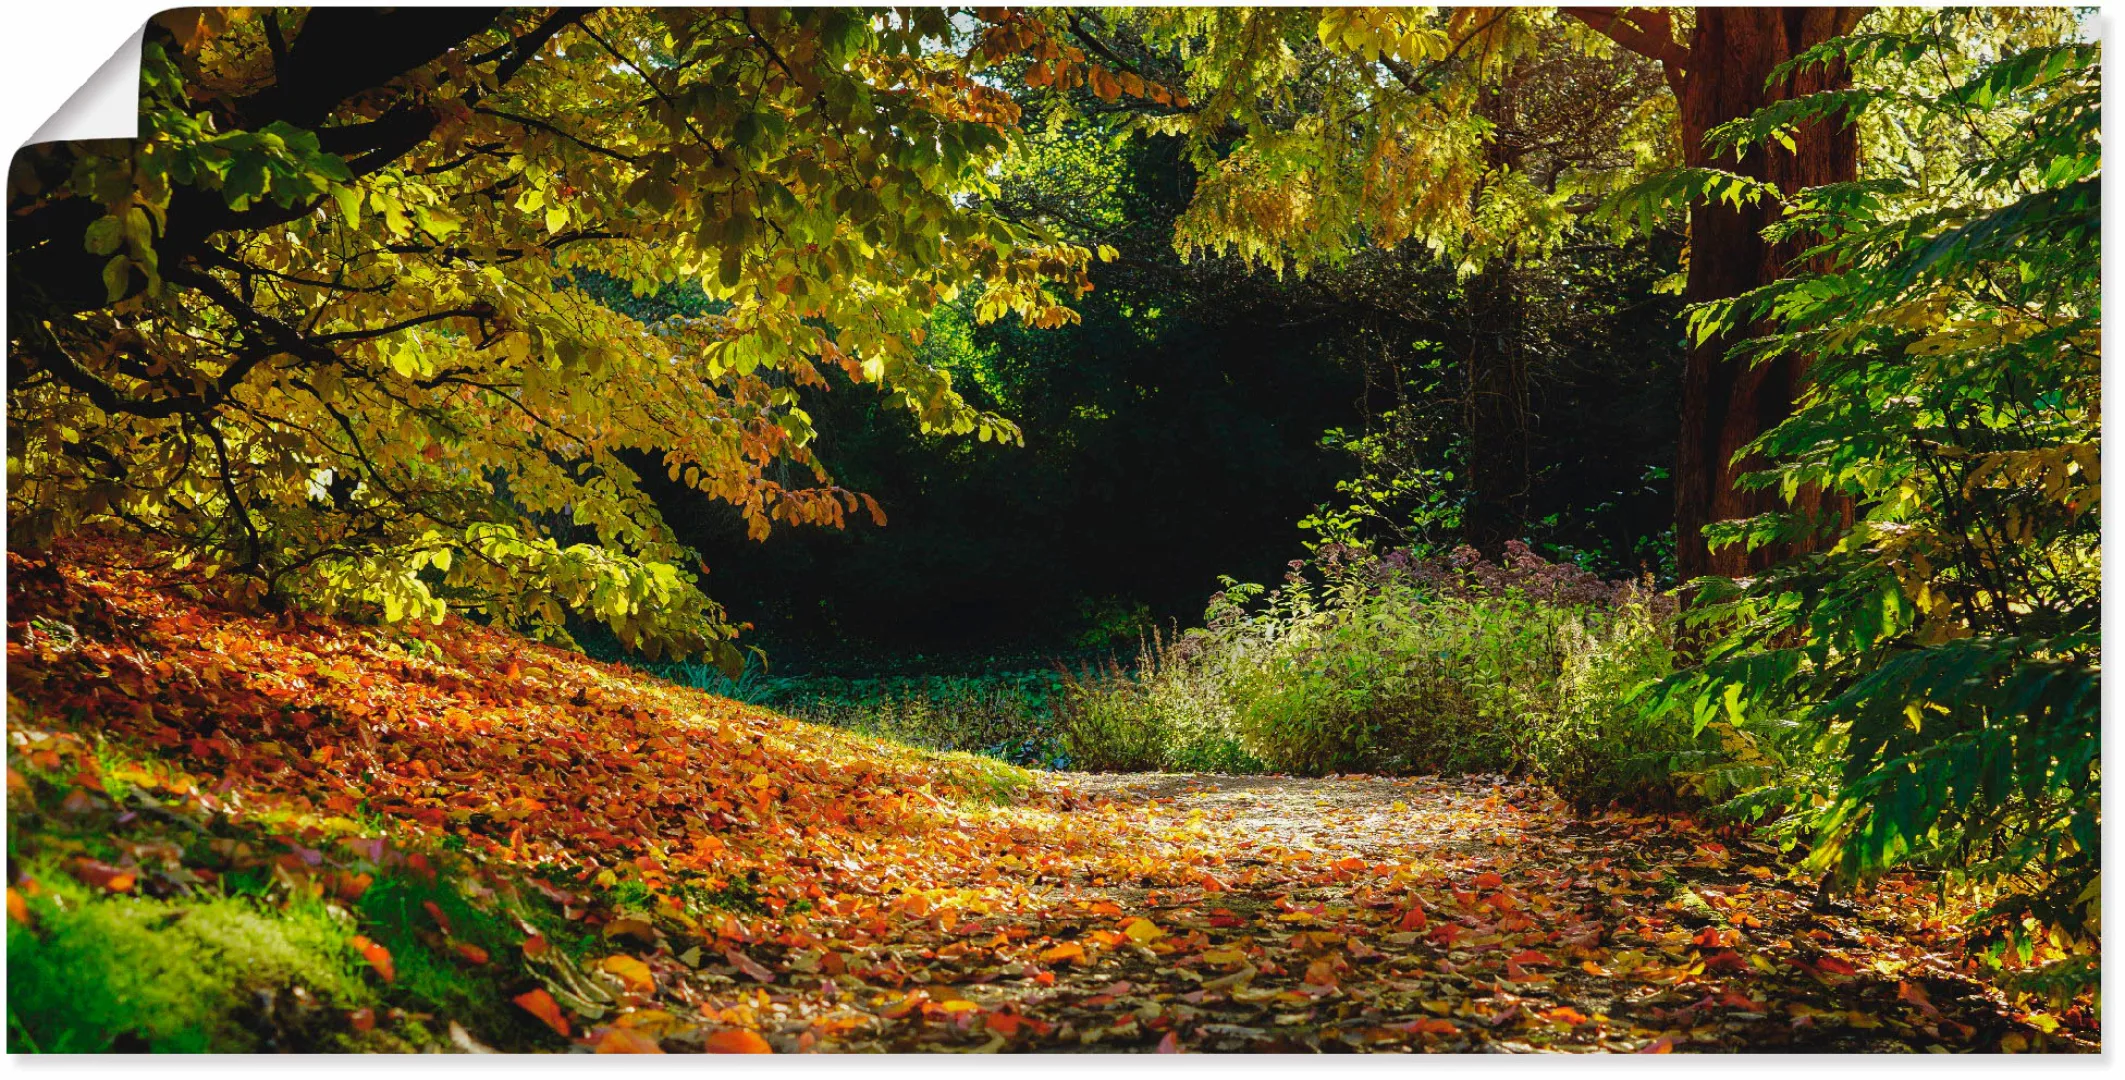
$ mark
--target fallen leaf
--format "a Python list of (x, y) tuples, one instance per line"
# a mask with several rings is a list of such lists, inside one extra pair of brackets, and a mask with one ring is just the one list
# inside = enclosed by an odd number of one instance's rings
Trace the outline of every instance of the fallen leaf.
[(395, 982), (395, 969), (392, 956), (387, 948), (362, 935), (357, 935), (348, 939), (348, 944), (357, 950), (363, 958), (377, 973), (387, 983)]
[(642, 993), (652, 992), (655, 987), (655, 980), (650, 968), (639, 959), (623, 954), (616, 954), (605, 958), (600, 964), (600, 969), (619, 978), (628, 989)]
[(628, 1027), (614, 1026), (603, 1029), (595, 1035), (594, 1050), (600, 1054), (662, 1054), (663, 1050), (656, 1039), (645, 1033)]
[(566, 1037), (570, 1034), (569, 1022), (556, 1001), (546, 989), (539, 988), (516, 996), (512, 1001), (532, 1014), (561, 1036)]
[(737, 1028), (730, 1028), (713, 1033), (707, 1037), (704, 1046), (707, 1052), (723, 1054), (767, 1054), (773, 1052), (772, 1048), (764, 1038), (754, 1031)]

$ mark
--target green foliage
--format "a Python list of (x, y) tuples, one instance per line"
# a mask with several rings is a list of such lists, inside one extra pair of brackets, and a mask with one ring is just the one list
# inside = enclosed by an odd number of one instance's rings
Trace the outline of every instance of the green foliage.
[[(642, 490), (648, 474), (732, 506), (756, 539), (776, 524), (834, 524), (878, 506), (834, 483), (811, 449), (815, 429), (798, 393), (838, 377), (878, 388), (924, 432), (1015, 440), (1015, 424), (969, 404), (918, 346), (931, 311), (965, 296), (976, 320), (1064, 325), (1093, 253), (982, 209), (1016, 134), (1017, 104), (968, 74), (991, 60), (947, 11), (612, 9), (402, 12), (343, 9), (182, 9), (157, 18), (145, 45), (139, 140), (39, 145), (18, 156), (9, 185), (10, 228), (39, 241), (13, 246), (9, 329), (10, 523), (23, 543), (99, 528), (147, 534), (239, 595), (410, 619), (454, 609), (560, 640), (571, 616), (603, 623), (631, 649), (736, 663), (731, 622), (698, 591), (693, 557)], [(331, 53), (331, 75), (300, 79)]]
[(1170, 640), (1155, 628), (1142, 640), (1133, 671), (1112, 661), (1070, 675), (1061, 720), (1062, 739), (1072, 767), (1092, 771), (1166, 771), (1248, 773), (1266, 771), (1263, 761), (1244, 747), (1232, 720), (1228, 672), (1222, 651), (1205, 647), (1206, 635), (1197, 630)]
[(1135, 10), (1118, 18), (1154, 45), (1180, 54), (1192, 110), (1144, 119), (1146, 130), (1185, 134), (1201, 179), (1175, 238), (1188, 252), (1235, 257), (1279, 270), (1338, 264), (1362, 247), (1416, 243), (1465, 276), (1490, 261), (1540, 258), (1555, 251), (1575, 218), (1578, 195), (1605, 189), (1672, 156), (1667, 129), (1674, 108), (1651, 64), (1624, 53), (1581, 62), (1610, 50), (1580, 25), (1545, 8), (1176, 8)]
[(1149, 637), (1132, 671), (1113, 664), (1072, 677), (1061, 724), (1071, 763), (1086, 769), (1254, 772), (1533, 772), (1582, 805), (1679, 806), (1726, 798), (1806, 752), (1788, 743), (1767, 744), (1729, 730), (1693, 732), (1687, 721), (1644, 708), (1637, 692), (1674, 670), (1669, 604), (1631, 583), (1601, 583), (1582, 570), (1548, 562), (1516, 544), (1505, 567), (1486, 563), (1464, 548), (1451, 560), (1418, 560), (1326, 546), (1311, 577), (1295, 570), (1277, 590), (1231, 582), (1207, 612), (1206, 625), (1171, 639)]
[(1038, 670), (967, 675), (890, 676), (870, 678), (814, 677), (771, 681), (763, 702), (788, 715), (932, 750), (959, 751), (1026, 765), (1062, 765), (1056, 715), (1063, 682), (1058, 672)]
[[(77, 772), (44, 768), (27, 755), (13, 755), (7, 828), (12, 897), (21, 897), (22, 913), (8, 918), (8, 1047), (10, 1053), (247, 1052), (298, 1050), (433, 1050), (451, 1045), (413, 1020), (350, 1028), (349, 1010), (447, 1016), (499, 1048), (550, 1045), (551, 1033), (508, 1000), (529, 975), (519, 947), (528, 929), (579, 952), (586, 932), (542, 898), (488, 877), (444, 846), (413, 854), (377, 838), (347, 835), (319, 849), (320, 830), (308, 827), (309, 844), (274, 829), (280, 810), (260, 818), (222, 812), (194, 818), (192, 804), (159, 798), (122, 777), (147, 778), (153, 769), (112, 743), (96, 749), (101, 789), (79, 788)], [(357, 934), (387, 948), (394, 978), (385, 981), (357, 947)], [(96, 870), (122, 864), (129, 880), (121, 887), (103, 888)], [(384, 823), (370, 817), (357, 827), (381, 834)], [(485, 950), (482, 962), (472, 962), (459, 946)]]
[(54, 859), (32, 859), (19, 868), (41, 886), (26, 902), (36, 929), (8, 922), (9, 1052), (98, 1053), (129, 1049), (157, 1052), (240, 1052), (258, 1049), (259, 1003), (297, 988), (348, 1009), (375, 1000), (356, 968), (361, 962), (344, 945), (352, 923), (317, 901), (276, 906), (247, 897), (206, 895), (169, 901), (127, 895), (107, 896), (72, 879)]
[[(1749, 482), (1781, 491), (1795, 509), (1726, 526), (1718, 539), (1751, 546), (1791, 537), (1815, 537), (1816, 549), (1748, 582), (1703, 581), (1700, 622), (1716, 640), (1703, 665), (1670, 681), (1661, 700), (1688, 705), (1699, 728), (1723, 721), (1747, 730), (1767, 717), (1797, 718), (1839, 757), (1835, 770), (1813, 776), (1817, 807), (1792, 824), (1813, 843), (1811, 863), (1850, 883), (1907, 863), (1936, 867), (1991, 902), (1980, 924), (1996, 958), (2049, 963), (2058, 980), (2096, 970), (2076, 955), (2099, 947), (2100, 499), (2099, 61), (2096, 45), (2019, 43), (1999, 54), (1958, 48), (1969, 12), (1916, 16), (1899, 43), (1879, 35), (1824, 46), (1940, 73), (1891, 85), (1906, 123), (1972, 131), (1951, 178), (1931, 169), (1804, 193), (1773, 231), (1813, 242), (1821, 269), (1697, 313), (1705, 328), (1762, 328), (1736, 351), (1745, 363), (1794, 351), (1813, 357), (1812, 381), (1794, 413), (1753, 446), (1769, 464)], [(1746, 129), (1751, 138), (1779, 123), (1775, 117)]]

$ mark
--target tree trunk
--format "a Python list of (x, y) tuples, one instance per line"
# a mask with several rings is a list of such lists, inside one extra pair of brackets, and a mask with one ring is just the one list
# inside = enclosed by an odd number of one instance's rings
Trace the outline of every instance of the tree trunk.
[[(1731, 153), (1715, 155), (1703, 144), (1706, 131), (1780, 100), (1851, 85), (1843, 65), (1815, 66), (1766, 87), (1775, 67), (1824, 40), (1850, 32), (1861, 12), (1852, 8), (1711, 8), (1698, 8), (1679, 100), (1685, 164), (1721, 168), (1772, 183), (1788, 195), (1807, 187), (1857, 178), (1857, 133), (1835, 117), (1808, 124), (1794, 133), (1795, 149), (1753, 147), (1737, 162)], [(1719, 336), (1693, 346), (1686, 363), (1675, 479), (1678, 575), (1684, 580), (1707, 574), (1737, 577), (1757, 573), (1793, 552), (1781, 547), (1710, 549), (1701, 532), (1706, 525), (1777, 509), (1776, 491), (1743, 491), (1735, 482), (1763, 464), (1753, 458), (1734, 459), (1738, 451), (1789, 414), (1806, 376), (1807, 357), (1788, 354), (1748, 366), (1725, 358), (1732, 339)], [(1714, 200), (1690, 207), (1690, 256), (1685, 298), (1692, 303), (1733, 297), (1795, 271), (1796, 244), (1769, 245), (1759, 233), (1779, 212), (1773, 205), (1735, 206)], [(1814, 511), (1816, 499), (1804, 497), (1798, 510)]]

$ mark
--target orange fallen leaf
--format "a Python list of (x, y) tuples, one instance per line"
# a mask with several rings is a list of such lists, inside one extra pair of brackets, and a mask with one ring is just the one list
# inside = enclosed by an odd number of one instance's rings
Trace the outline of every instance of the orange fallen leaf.
[(490, 957), (488, 951), (480, 946), (463, 942), (457, 942), (453, 944), (454, 950), (467, 961), (475, 965), (483, 965), (487, 963)]
[(528, 958), (538, 959), (546, 955), (550, 947), (546, 939), (541, 935), (531, 935), (522, 944), (522, 950)]
[(1901, 1000), (1919, 1007), (1924, 1014), (1930, 1017), (1940, 1016), (1939, 1009), (1932, 1004), (1926, 991), (1922, 985), (1909, 981), (1903, 981), (1898, 984), (1897, 996)]
[(1074, 942), (1066, 942), (1052, 947), (1040, 953), (1040, 959), (1047, 963), (1058, 963), (1068, 960), (1084, 961), (1085, 952), (1081, 944)]
[(569, 1022), (556, 1001), (546, 989), (538, 988), (512, 998), (513, 1002), (532, 1014), (561, 1036), (566, 1037), (570, 1034)]
[(1503, 886), (1504, 882), (1502, 876), (1494, 872), (1486, 871), (1477, 875), (1474, 880), (1474, 885), (1479, 889), (1497, 889)]
[(357, 935), (348, 939), (348, 944), (357, 950), (364, 959), (387, 983), (395, 982), (395, 969), (392, 956), (387, 948), (361, 935)]
[(769, 1043), (757, 1033), (748, 1029), (732, 1028), (716, 1032), (708, 1036), (703, 1045), (707, 1052), (723, 1054), (766, 1054), (774, 1052)]
[(1533, 949), (1527, 949), (1509, 958), (1510, 962), (1521, 965), (1551, 965), (1555, 962), (1545, 954)]
[(603, 1030), (596, 1038), (594, 1046), (595, 1052), (602, 1054), (662, 1054), (663, 1050), (654, 1037), (632, 1028), (615, 1026)]
[(26, 925), (30, 923), (31, 917), (24, 897), (14, 887), (7, 887), (6, 892), (6, 903), (8, 917), (13, 921)]

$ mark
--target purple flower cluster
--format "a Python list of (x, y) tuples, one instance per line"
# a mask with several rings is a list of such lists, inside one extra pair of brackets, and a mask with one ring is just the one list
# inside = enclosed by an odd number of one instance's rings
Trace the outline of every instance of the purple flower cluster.
[[(1396, 583), (1414, 586), (1439, 596), (1474, 599), (1516, 592), (1534, 602), (1548, 605), (1610, 609), (1629, 603), (1646, 603), (1667, 614), (1675, 602), (1644, 580), (1606, 580), (1574, 564), (1548, 561), (1519, 539), (1505, 543), (1502, 562), (1491, 562), (1473, 547), (1461, 545), (1442, 557), (1420, 557), (1403, 548), (1381, 553), (1353, 545), (1331, 544), (1316, 550), (1313, 565), (1329, 582), (1356, 582), (1374, 586)], [(1306, 563), (1294, 560), (1290, 565), (1293, 577), (1303, 573)]]

